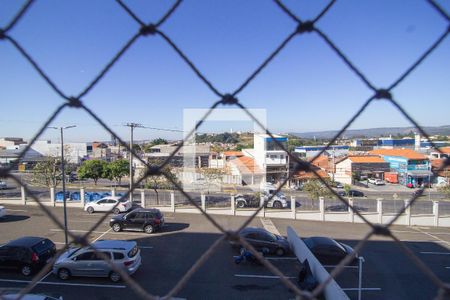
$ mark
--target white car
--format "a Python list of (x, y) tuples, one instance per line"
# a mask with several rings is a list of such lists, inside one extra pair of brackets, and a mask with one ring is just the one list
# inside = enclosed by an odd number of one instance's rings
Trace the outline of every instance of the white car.
[(105, 197), (99, 200), (93, 201), (85, 204), (84, 210), (91, 214), (91, 213), (96, 212), (107, 212), (111, 211), (116, 214), (130, 210), (132, 206), (132, 204), (129, 200), (125, 199), (121, 199), (121, 197), (116, 197), (108, 196), (110, 197)]
[(385, 184), (384, 180), (376, 178), (370, 178), (369, 177), (368, 182), (375, 185), (383, 185)]
[(4, 217), (6, 214), (6, 208), (4, 206), (0, 206), (0, 218)]

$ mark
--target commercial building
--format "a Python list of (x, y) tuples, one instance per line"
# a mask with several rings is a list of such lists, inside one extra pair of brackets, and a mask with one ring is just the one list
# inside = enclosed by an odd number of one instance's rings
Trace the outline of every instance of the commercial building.
[[(64, 154), (65, 158), (69, 163), (73, 163), (78, 164), (82, 161), (82, 159), (86, 158), (88, 153), (88, 147), (87, 143), (64, 143)], [(43, 156), (50, 156), (57, 157), (61, 155), (61, 143), (51, 143), (51, 141), (37, 141), (31, 145), (31, 149), (36, 152)]]
[(376, 149), (369, 152), (374, 155), (379, 155), (384, 161), (388, 162), (391, 170), (398, 173), (398, 183), (411, 187), (418, 187), (424, 184), (426, 185), (430, 183), (433, 175), (431, 171), (431, 167), (429, 159), (424, 155), (413, 150), (409, 149)]
[(294, 151), (296, 153), (301, 157), (305, 158), (309, 158), (317, 156), (321, 151), (325, 151), (322, 154), (330, 157), (340, 157), (348, 155), (349, 149), (350, 147), (347, 145), (331, 145), (328, 147), (324, 145), (319, 145), (321, 146), (300, 146), (295, 148)]
[(354, 178), (368, 177), (384, 179), (383, 174), (390, 171), (390, 164), (380, 157), (375, 155), (371, 156), (366, 155), (364, 156), (349, 156), (345, 158), (338, 161), (335, 166), (336, 170), (334, 176), (334, 180), (346, 184), (352, 184)]

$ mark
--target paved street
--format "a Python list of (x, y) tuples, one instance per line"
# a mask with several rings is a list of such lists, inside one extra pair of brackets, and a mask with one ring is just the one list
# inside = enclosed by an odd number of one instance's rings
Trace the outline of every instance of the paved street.
[[(111, 232), (107, 221), (100, 225), (90, 236), (91, 242), (100, 239), (121, 239), (136, 240), (141, 249), (144, 264), (133, 277), (144, 289), (153, 294), (162, 295), (168, 292), (208, 248), (215, 241), (220, 237), (220, 232), (201, 215), (177, 214), (165, 214), (167, 226), (161, 232), (150, 235), (139, 232)], [(177, 295), (177, 297), (192, 299), (241, 299), (245, 298), (270, 299), (288, 299), (294, 297), (265, 267), (256, 265), (234, 264), (232, 256), (236, 254), (230, 247), (227, 242), (223, 242), (215, 252)], [(367, 260), (363, 267), (363, 287), (368, 289), (363, 292), (364, 299), (432, 299), (436, 294), (436, 287), (421, 272), (393, 241), (387, 238), (378, 236), (372, 238), (366, 245), (361, 254)], [(393, 231), (440, 278), (445, 279), (450, 275), (450, 229), (417, 227), (394, 226)], [(61, 247), (64, 241), (63, 231), (49, 221), (46, 215), (36, 207), (6, 205), (8, 209), (8, 217), (0, 222), (2, 232), (0, 243), (26, 235), (34, 235), (48, 237)], [(122, 299), (131, 297), (134, 293), (122, 283), (114, 284), (107, 279), (75, 278), (63, 283), (50, 273), (38, 286), (35, 291), (61, 295), (66, 299), (78, 299), (81, 293), (93, 299)], [(285, 236), (287, 226), (292, 226), (301, 237), (328, 236), (353, 246), (360, 240), (369, 229), (367, 225), (343, 223), (302, 221), (271, 219), (276, 229)], [(100, 214), (88, 215), (79, 209), (71, 208), (68, 216), (69, 229), (79, 234), (86, 232), (101, 216)], [(358, 272), (353, 268), (347, 268), (336, 280), (352, 299), (356, 299), (357, 293), (351, 289), (357, 287)], [(0, 288), (17, 288), (22, 286), (30, 279), (15, 273), (0, 271)], [(280, 270), (294, 282), (298, 272), (296, 260), (288, 257), (282, 260), (270, 259)], [(236, 229), (246, 220), (242, 217), (214, 216), (216, 221), (228, 229)], [(263, 227), (262, 219), (256, 218), (251, 222), (251, 226)], [(62, 220), (62, 208), (48, 208), (54, 213)]]

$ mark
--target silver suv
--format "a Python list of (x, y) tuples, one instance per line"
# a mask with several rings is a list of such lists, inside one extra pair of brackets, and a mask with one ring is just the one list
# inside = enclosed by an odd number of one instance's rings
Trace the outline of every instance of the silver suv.
[(107, 240), (101, 240), (92, 244), (92, 246), (80, 248), (73, 248), (68, 250), (59, 257), (53, 267), (53, 273), (63, 280), (67, 280), (72, 276), (103, 277), (109, 277), (113, 282), (117, 282), (121, 280), (120, 274), (113, 270), (109, 264), (101, 258), (93, 250), (93, 248), (109, 257), (114, 265), (130, 274), (134, 274), (141, 264), (141, 258), (140, 251), (135, 241)]

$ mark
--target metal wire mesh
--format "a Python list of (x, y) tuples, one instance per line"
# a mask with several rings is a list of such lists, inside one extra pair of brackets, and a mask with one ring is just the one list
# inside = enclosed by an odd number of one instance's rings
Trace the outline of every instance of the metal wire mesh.
[[(123, 197), (127, 198), (146, 177), (164, 175), (178, 190), (180, 195), (204, 215), (216, 228), (222, 232), (222, 236), (214, 243), (163, 298), (169, 298), (177, 294), (188, 282), (190, 278), (211, 255), (222, 241), (226, 239), (238, 241), (252, 252), (263, 265), (280, 278), (281, 282), (300, 298), (312, 299), (320, 295), (328, 283), (343, 271), (343, 267), (352, 261), (353, 255), (345, 258), (330, 274), (329, 278), (318, 286), (312, 293), (301, 290), (289, 280), (269, 261), (264, 258), (238, 234), (240, 230), (248, 225), (258, 214), (263, 206), (258, 209), (235, 231), (228, 231), (220, 225), (200, 207), (199, 201), (193, 198), (176, 182), (163, 169), (183, 145), (183, 143), (159, 166), (150, 166), (144, 161), (93, 111), (83, 103), (83, 98), (104, 78), (121, 56), (129, 50), (137, 40), (152, 36), (159, 36), (176, 52), (195, 74), (220, 100), (215, 101), (203, 118), (190, 132), (185, 141), (196, 132), (212, 111), (220, 106), (238, 106), (273, 139), (273, 134), (247, 110), (237, 97), (280, 52), (288, 44), (295, 38), (300, 38), (306, 34), (315, 34), (323, 40), (372, 93), (359, 109), (340, 130), (328, 144), (327, 148), (337, 140), (373, 101), (384, 100), (392, 104), (420, 133), (431, 141), (428, 135), (422, 128), (394, 98), (392, 91), (422, 63), (447, 37), (450, 31), (450, 18), (448, 13), (432, 0), (427, 1), (432, 9), (436, 10), (449, 25), (430, 47), (388, 87), (378, 88), (363, 73), (316, 24), (332, 7), (336, 1), (332, 0), (313, 20), (303, 20), (297, 16), (279, 0), (274, 0), (275, 4), (298, 25), (246, 80), (235, 91), (228, 93), (222, 93), (210, 82), (176, 44), (173, 40), (160, 29), (161, 25), (170, 18), (183, 1), (179, 0), (156, 22), (146, 23), (135, 14), (132, 9), (120, 0), (117, 0), (118, 6), (134, 20), (138, 26), (136, 31), (120, 50), (87, 86), (76, 96), (67, 95), (44, 71), (32, 57), (10, 33), (11, 29), (20, 21), (31, 8), (34, 1), (28, 0), (6, 26), (0, 29), (0, 44), (10, 43), (39, 74), (54, 92), (64, 100), (55, 110), (38, 130), (25, 149), (20, 153), (19, 160), (23, 157), (30, 147), (61, 112), (69, 107), (84, 111), (113, 136), (142, 163), (148, 166), (148, 170)], [(283, 145), (275, 140), (295, 164), (295, 171), (303, 170), (313, 172), (322, 183), (330, 189), (343, 205), (350, 209), (370, 227), (370, 231), (355, 247), (355, 253), (360, 252), (369, 238), (374, 235), (381, 235), (391, 237), (419, 269), (430, 278), (437, 288), (436, 297), (442, 300), (450, 295), (450, 286), (439, 278), (407, 247), (391, 232), (390, 227), (408, 207), (403, 205), (389, 223), (384, 225), (370, 223), (357, 207), (350, 205), (346, 199), (338, 195), (317, 173), (310, 163), (301, 160), (291, 155)], [(125, 282), (141, 299), (158, 299), (159, 297), (149, 293), (124, 272), (113, 265), (103, 253), (96, 253), (101, 257), (116, 271), (120, 274)], [(22, 295), (32, 290), (47, 273), (56, 259), (66, 250), (67, 246), (58, 251), (57, 255), (38, 273), (28, 285), (21, 290)], [(80, 236), (69, 231), (72, 242), (86, 246), (90, 244), (87, 238), (109, 215), (105, 214), (86, 234)], [(24, 186), (26, 191), (54, 223), (63, 230), (63, 225), (41, 201)], [(10, 178), (20, 186), (22, 181), (11, 172), (11, 167), (0, 169), (0, 177)], [(291, 179), (292, 175), (284, 180), (278, 191)], [(445, 162), (437, 172), (449, 165), (448, 157)], [(418, 194), (409, 201), (409, 206), (415, 202)], [(327, 149), (323, 149), (315, 158), (319, 156)], [(433, 144), (434, 149), (440, 150)]]

